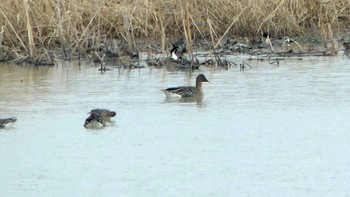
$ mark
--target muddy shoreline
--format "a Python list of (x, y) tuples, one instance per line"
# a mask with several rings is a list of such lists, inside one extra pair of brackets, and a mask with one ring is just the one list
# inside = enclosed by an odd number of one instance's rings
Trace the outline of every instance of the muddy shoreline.
[[(114, 66), (124, 68), (143, 68), (137, 65), (140, 52), (147, 54), (147, 62), (151, 66), (161, 67), (165, 65), (156, 64), (161, 60), (166, 59), (170, 57), (170, 51), (173, 46), (179, 47), (177, 53), (182, 53), (179, 55), (187, 54), (187, 63), (191, 64), (193, 69), (193, 64), (203, 64), (203, 62), (194, 61), (197, 52), (202, 52), (213, 57), (211, 61), (205, 62), (204, 64), (216, 64), (221, 61), (223, 57), (227, 55), (244, 54), (254, 56), (252, 59), (259, 59), (259, 55), (267, 55), (274, 58), (296, 56), (294, 57), (313, 56), (335, 56), (342, 50), (347, 57), (350, 50), (347, 44), (350, 40), (344, 36), (341, 39), (325, 40), (319, 36), (281, 37), (270, 38), (267, 34), (262, 36), (251, 38), (242, 38), (228, 37), (221, 40), (220, 43), (212, 43), (207, 39), (195, 39), (192, 44), (191, 49), (187, 48), (185, 38), (169, 39), (163, 50), (161, 41), (154, 39), (137, 39), (131, 47), (126, 41), (114, 39), (110, 39), (96, 46), (78, 47), (74, 48), (68, 47), (64, 47), (49, 49), (38, 49), (37, 54), (33, 57), (25, 54), (29, 53), (25, 51), (16, 51), (4, 46), (0, 49), (0, 62), (15, 64), (22, 64), (45, 65), (47, 66), (54, 65), (59, 61), (86, 60), (101, 64), (101, 69), (105, 68), (104, 65)], [(184, 62), (178, 62), (182, 67)], [(212, 48), (216, 45), (215, 49)]]
[[(38, 65), (53, 65), (60, 59), (73, 59), (86, 58), (103, 63), (111, 59), (116, 64), (128, 62), (128, 55), (132, 60), (137, 52), (143, 52), (154, 54), (162, 53), (168, 58), (173, 43), (179, 47), (180, 52), (185, 46), (190, 57), (194, 51), (209, 51), (220, 56), (227, 54), (246, 54), (283, 53), (296, 54), (301, 53), (333, 55), (337, 54), (350, 33), (350, 2), (346, 0), (321, 1), (317, 0), (295, 0), (281, 1), (277, 0), (243, 1), (239, 0), (229, 1), (214, 1), (210, 0), (194, 1), (161, 0), (141, 1), (61, 1), (47, 0), (39, 2), (14, 0), (2, 2), (5, 9), (1, 12), (0, 23), (0, 61), (9, 62), (18, 64), (27, 63)], [(189, 60), (192, 64), (195, 62), (191, 56)], [(286, 36), (290, 36), (290, 41), (286, 42)], [(270, 41), (266, 40), (268, 34)]]

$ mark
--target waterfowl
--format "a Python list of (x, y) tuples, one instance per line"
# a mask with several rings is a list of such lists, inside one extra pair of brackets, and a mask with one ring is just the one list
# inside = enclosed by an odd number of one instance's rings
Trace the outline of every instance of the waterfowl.
[(10, 117), (12, 118), (6, 118), (0, 119), (0, 128), (3, 127), (4, 127), (10, 123), (13, 123), (17, 121), (18, 120), (14, 117)]
[(262, 35), (263, 39), (265, 39), (265, 43), (268, 44), (272, 43), (271, 42), (270, 34), (267, 32), (263, 32)]
[(347, 42), (343, 43), (343, 45), (345, 48), (344, 52), (344, 56), (348, 56), (346, 57), (350, 58), (350, 42)]
[(199, 74), (196, 79), (196, 83), (195, 86), (184, 86), (174, 87), (161, 90), (165, 93), (165, 94), (167, 98), (176, 97), (182, 97), (180, 98), (189, 97), (201, 96), (203, 95), (202, 82), (209, 82), (203, 74)]
[(177, 45), (173, 44), (171, 45), (173, 46), (172, 49), (170, 51), (170, 57), (163, 59), (160, 60), (156, 62), (157, 66), (155, 67), (164, 67), (168, 69), (169, 70), (175, 70), (190, 69), (192, 68), (191, 63), (191, 62), (187, 60), (182, 57), (182, 52), (187, 50), (184, 48), (182, 48), (181, 52), (178, 52), (179, 47)]
[(110, 110), (104, 109), (94, 109), (90, 111), (90, 114), (95, 113), (99, 115), (106, 121), (110, 121), (112, 116), (113, 118), (116, 114), (116, 112)]
[(106, 126), (105, 121), (103, 117), (99, 114), (95, 112), (90, 112), (90, 116), (85, 120), (84, 127), (88, 129), (100, 129)]
[(179, 58), (176, 53), (178, 49), (178, 46), (177, 46), (173, 44), (172, 43), (173, 47), (170, 51), (171, 55), (171, 59), (176, 60), (180, 59)]

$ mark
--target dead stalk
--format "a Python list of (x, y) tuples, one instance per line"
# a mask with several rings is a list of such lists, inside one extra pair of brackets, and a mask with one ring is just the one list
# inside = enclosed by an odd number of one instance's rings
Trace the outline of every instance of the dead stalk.
[(33, 32), (31, 23), (30, 19), (29, 12), (30, 9), (28, 4), (28, 0), (24, 0), (24, 4), (26, 15), (27, 28), (28, 38), (28, 43), (29, 47), (30, 57), (32, 57), (32, 58), (36, 56), (36, 50), (33, 36)]
[(4, 26), (1, 27), (0, 36), (0, 51), (2, 51), (2, 46), (3, 38), (4, 30)]
[(106, 39), (123, 39), (127, 41), (129, 50), (137, 48), (136, 39), (159, 38), (163, 52), (166, 52), (167, 38), (175, 38), (184, 35), (187, 47), (190, 51), (196, 34), (209, 43), (216, 49), (225, 37), (258, 37), (260, 33), (268, 31), (274, 36), (296, 36), (308, 34), (317, 36), (332, 44), (332, 48), (337, 51), (337, 44), (329, 38), (331, 34), (337, 36), (344, 33), (346, 28), (350, 26), (350, 0), (344, 0), (263, 0), (249, 0), (245, 1), (233, 0), (229, 1), (217, 0), (196, 0), (192, 1), (178, 0), (124, 0), (120, 1), (110, 0), (94, 1), (70, 0), (43, 0), (39, 1), (29, 0), (8, 0), (2, 2), (0, 10), (0, 25), (3, 25), (2, 44), (14, 50), (22, 49), (20, 53), (27, 53), (31, 56), (35, 56), (36, 50), (47, 47), (48, 43), (53, 47), (62, 46), (72, 47), (74, 50), (97, 44)]
[(26, 46), (19, 35), (18, 34), (16, 30), (12, 24), (9, 20), (6, 15), (0, 7), (0, 10), (2, 14), (6, 20), (11, 29), (16, 36), (22, 47), (26, 50), (27, 50), (27, 47)]

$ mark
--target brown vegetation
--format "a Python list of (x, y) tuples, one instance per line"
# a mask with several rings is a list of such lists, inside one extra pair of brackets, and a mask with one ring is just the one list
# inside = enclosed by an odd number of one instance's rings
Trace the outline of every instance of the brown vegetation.
[(183, 37), (189, 47), (195, 39), (206, 39), (212, 46), (216, 46), (223, 37), (235, 36), (246, 37), (260, 36), (262, 32), (268, 32), (273, 36), (291, 36), (313, 34), (331, 40), (350, 26), (350, 0), (189, 0), (90, 0), (2, 0), (0, 11), (0, 41), (2, 45), (0, 51), (7, 48), (16, 53), (20, 53), (32, 57), (46, 53), (44, 49), (62, 48), (68, 47), (74, 51), (85, 50), (92, 46), (97, 46), (101, 43), (107, 42), (108, 39), (117, 39), (125, 41), (126, 45), (129, 49), (138, 49), (135, 40), (152, 38), (160, 41), (164, 52), (168, 39)]

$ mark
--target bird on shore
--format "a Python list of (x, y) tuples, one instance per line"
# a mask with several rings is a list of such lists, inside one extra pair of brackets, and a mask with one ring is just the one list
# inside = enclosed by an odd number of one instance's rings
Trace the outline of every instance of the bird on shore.
[(201, 96), (203, 95), (202, 82), (209, 82), (203, 74), (199, 74), (196, 79), (196, 82), (195, 86), (185, 86), (173, 87), (161, 90), (165, 93), (165, 94), (167, 98), (181, 98), (190, 97)]
[(178, 48), (179, 47), (173, 44), (172, 45), (173, 47), (170, 51), (171, 55), (171, 59), (175, 60), (179, 60), (179, 58), (177, 54), (176, 55)]
[(347, 42), (343, 43), (343, 45), (345, 48), (344, 52), (344, 56), (347, 56), (347, 58), (350, 58), (350, 42)]
[(186, 48), (182, 48), (182, 49), (180, 52), (178, 46), (174, 44), (172, 44), (172, 48), (170, 51), (170, 57), (159, 61), (161, 67), (165, 67), (170, 70), (176, 70), (191, 69), (191, 62), (183, 57), (183, 53), (186, 52)]
[(187, 51), (186, 47), (182, 47), (180, 48), (177, 44), (173, 44), (172, 42), (172, 49), (170, 50), (171, 56), (172, 59), (177, 60), (183, 60), (183, 57), (184, 53), (188, 52)]
[(12, 118), (0, 118), (0, 128), (4, 127), (9, 124), (12, 123), (14, 123), (18, 120), (14, 117), (10, 117)]

